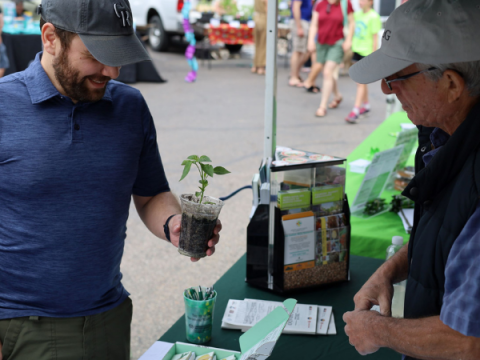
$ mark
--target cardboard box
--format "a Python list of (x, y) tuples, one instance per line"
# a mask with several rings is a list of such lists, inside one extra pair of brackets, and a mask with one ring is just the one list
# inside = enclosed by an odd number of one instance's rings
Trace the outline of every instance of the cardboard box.
[(292, 314), (297, 302), (295, 299), (288, 299), (283, 302), (283, 306), (276, 308), (249, 330), (241, 336), (239, 340), (241, 352), (234, 351), (178, 342), (171, 345), (168, 350), (164, 348), (170, 344), (158, 341), (138, 360), (170, 360), (177, 354), (191, 351), (195, 352), (197, 356), (206, 354), (214, 351), (218, 360), (234, 355), (237, 360), (248, 360), (267, 359), (271, 354), (276, 343), (289, 319), (289, 314)]

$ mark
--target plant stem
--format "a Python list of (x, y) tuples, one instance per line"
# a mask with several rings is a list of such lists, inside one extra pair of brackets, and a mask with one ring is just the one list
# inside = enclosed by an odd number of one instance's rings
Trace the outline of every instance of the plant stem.
[(205, 180), (204, 177), (204, 173), (201, 168), (198, 164), (199, 163), (195, 163), (196, 166), (199, 171), (201, 178), (202, 181), (201, 196), (199, 204), (201, 204), (203, 200), (204, 194), (205, 186), (203, 182)]

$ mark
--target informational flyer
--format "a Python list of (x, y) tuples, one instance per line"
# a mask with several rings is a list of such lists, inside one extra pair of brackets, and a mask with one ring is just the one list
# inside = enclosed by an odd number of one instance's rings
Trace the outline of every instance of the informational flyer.
[(367, 202), (371, 201), (379, 197), (383, 191), (393, 170), (394, 170), (403, 151), (405, 145), (400, 145), (391, 149), (376, 153), (359, 189), (354, 200), (351, 210), (354, 215), (362, 214)]
[(286, 215), (282, 217), (282, 222), (285, 234), (284, 265), (287, 265), (315, 261), (315, 216), (313, 212), (310, 211), (296, 214)]
[(418, 142), (418, 130), (415, 126), (414, 128), (404, 130), (398, 133), (396, 142), (394, 146), (395, 147), (402, 145), (405, 145), (402, 152), (397, 163), (396, 170), (404, 168), (415, 146)]

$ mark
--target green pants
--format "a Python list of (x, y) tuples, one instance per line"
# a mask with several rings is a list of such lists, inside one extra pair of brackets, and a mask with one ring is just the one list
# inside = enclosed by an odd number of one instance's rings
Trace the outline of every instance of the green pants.
[(108, 311), (92, 316), (70, 318), (26, 317), (0, 320), (0, 340), (3, 345), (3, 360), (88, 360), (92, 359), (105, 360), (130, 360), (130, 327), (132, 316), (132, 300), (128, 297), (121, 305)]

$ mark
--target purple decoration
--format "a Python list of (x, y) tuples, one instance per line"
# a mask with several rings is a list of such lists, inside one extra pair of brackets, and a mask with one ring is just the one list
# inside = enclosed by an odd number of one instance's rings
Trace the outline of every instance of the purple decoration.
[(194, 57), (195, 51), (196, 50), (194, 46), (190, 45), (189, 45), (186, 50), (185, 55), (188, 60), (190, 60)]
[(192, 72), (191, 70), (185, 78), (185, 81), (191, 83), (195, 81), (197, 76), (197, 73), (196, 72), (192, 70)]
[[(195, 49), (195, 36), (188, 36), (187, 39), (190, 38), (188, 46), (185, 53), (186, 60), (190, 62), (190, 60), (194, 59)], [(185, 14), (187, 9), (183, 13), (184, 18), (183, 21), (183, 26), (185, 34), (194, 33), (189, 23), (188, 14)], [(192, 69), (185, 78), (185, 82), (191, 83), (195, 81), (197, 77), (197, 72), (193, 69), (191, 65), (190, 65)], [(191, 1), (185, 0), (184, 6), (189, 6)], [(195, 63), (196, 65), (196, 60)]]

